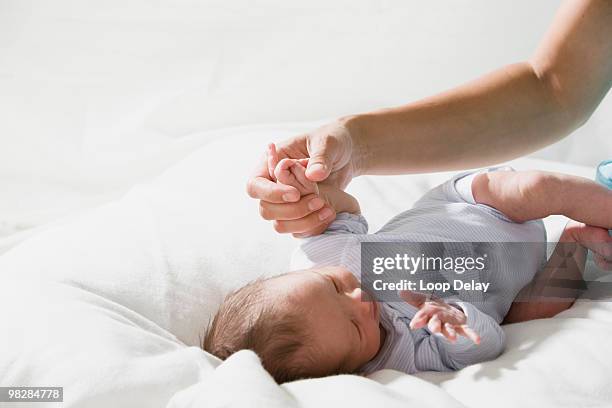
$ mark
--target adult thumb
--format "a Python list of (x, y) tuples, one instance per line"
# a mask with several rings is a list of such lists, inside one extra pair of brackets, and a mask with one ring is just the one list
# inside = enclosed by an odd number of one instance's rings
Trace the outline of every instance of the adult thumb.
[(310, 143), (309, 149), (310, 159), (309, 159), (306, 171), (306, 176), (309, 180), (317, 182), (325, 180), (330, 174), (333, 168), (332, 153), (330, 143), (327, 142), (328, 138), (317, 138)]

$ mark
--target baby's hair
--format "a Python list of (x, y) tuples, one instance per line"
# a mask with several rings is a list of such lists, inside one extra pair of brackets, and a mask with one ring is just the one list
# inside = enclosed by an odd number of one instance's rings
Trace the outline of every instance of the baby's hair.
[(308, 334), (304, 328), (303, 316), (296, 311), (292, 312), (287, 308), (275, 306), (266, 287), (266, 279), (258, 279), (231, 293), (226, 297), (208, 327), (202, 345), (203, 349), (223, 360), (238, 351), (245, 349), (253, 350), (260, 358), (263, 366), (274, 378), (279, 383), (291, 381), (309, 376), (306, 367), (311, 365), (307, 346)]

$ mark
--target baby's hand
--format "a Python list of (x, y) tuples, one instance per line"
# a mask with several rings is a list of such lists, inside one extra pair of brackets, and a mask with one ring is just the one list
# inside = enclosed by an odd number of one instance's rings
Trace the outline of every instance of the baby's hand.
[(471, 340), (476, 344), (480, 344), (480, 336), (466, 324), (467, 319), (465, 314), (460, 308), (450, 305), (439, 299), (428, 299), (427, 296), (417, 292), (407, 291), (401, 291), (400, 296), (408, 303), (420, 309), (411, 320), (410, 327), (413, 331), (427, 326), (431, 332), (441, 334), (447, 339), (452, 342), (456, 341), (458, 335), (463, 336)]
[(301, 196), (312, 194), (318, 194), (317, 183), (307, 179), (305, 174), (306, 166), (302, 164), (300, 160), (287, 158), (280, 161), (276, 167), (274, 173), (275, 177), (279, 183), (295, 187), (300, 192)]
[[(318, 213), (314, 213), (308, 216), (315, 216), (321, 223), (322, 228), (315, 233), (321, 233), (328, 227), (329, 223), (328, 219), (334, 220), (332, 215), (342, 212), (348, 212), (354, 214), (360, 214), (360, 209), (359, 204), (354, 197), (338, 188), (326, 183), (318, 184), (308, 179), (305, 174), (308, 159), (292, 159), (286, 158), (279, 161), (279, 156), (274, 143), (268, 144), (267, 159), (267, 166), (270, 177), (278, 183), (293, 187), (299, 192), (301, 197), (312, 195), (316, 197), (309, 202), (319, 201)], [(312, 230), (307, 234), (293, 233), (295, 237), (309, 236), (313, 234)], [(285, 222), (301, 223), (301, 221), (289, 217)]]

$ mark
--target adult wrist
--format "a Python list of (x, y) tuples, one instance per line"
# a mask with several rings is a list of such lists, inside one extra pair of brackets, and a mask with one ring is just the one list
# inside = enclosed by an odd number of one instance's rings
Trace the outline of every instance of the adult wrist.
[(361, 114), (344, 116), (338, 119), (340, 125), (345, 129), (351, 144), (351, 160), (352, 172), (354, 177), (361, 175), (367, 174), (369, 156), (366, 141), (366, 133), (364, 129), (364, 123), (366, 119), (365, 115)]
[(538, 193), (540, 197), (544, 197), (549, 207), (550, 214), (559, 214), (567, 216), (571, 218), (573, 214), (573, 209), (574, 201), (567, 198), (571, 196), (571, 181), (567, 180), (565, 176), (554, 173), (544, 172), (540, 180)]

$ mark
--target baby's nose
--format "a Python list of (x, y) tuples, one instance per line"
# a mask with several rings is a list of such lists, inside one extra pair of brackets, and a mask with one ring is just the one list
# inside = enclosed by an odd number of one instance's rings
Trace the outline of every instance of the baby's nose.
[(368, 302), (373, 300), (371, 295), (366, 291), (362, 290), (360, 287), (356, 287), (351, 290), (348, 294), (349, 296), (355, 300), (359, 301)]
[(357, 287), (350, 292), (349, 295), (356, 304), (358, 309), (365, 315), (369, 315), (371, 310), (371, 304), (372, 300), (370, 295), (365, 291), (361, 290), (361, 288)]
[(356, 287), (354, 288), (348, 292), (349, 297), (356, 301), (361, 301), (362, 299), (362, 295), (364, 292), (358, 287)]

